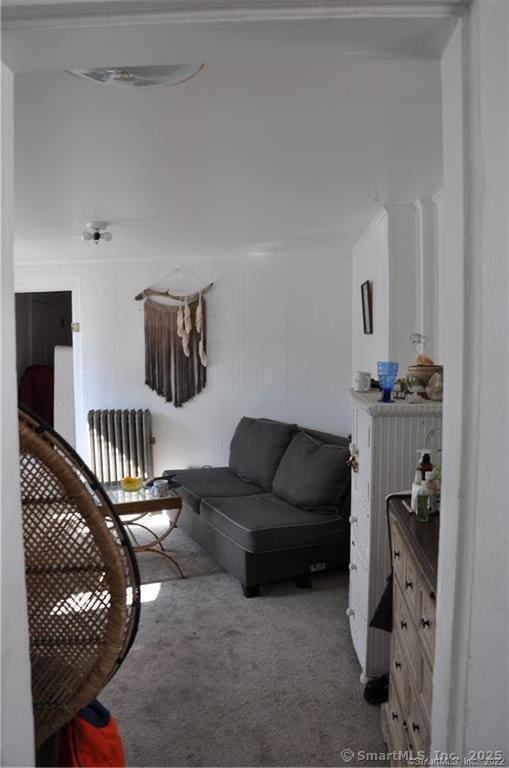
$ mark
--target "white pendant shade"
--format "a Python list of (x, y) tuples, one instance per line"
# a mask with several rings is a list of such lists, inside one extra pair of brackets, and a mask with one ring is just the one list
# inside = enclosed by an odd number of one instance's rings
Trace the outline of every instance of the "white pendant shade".
[(188, 80), (200, 71), (204, 65), (178, 65), (123, 67), (111, 67), (84, 69), (68, 70), (70, 74), (85, 78), (103, 84), (124, 87), (143, 87), (166, 86), (177, 84)]

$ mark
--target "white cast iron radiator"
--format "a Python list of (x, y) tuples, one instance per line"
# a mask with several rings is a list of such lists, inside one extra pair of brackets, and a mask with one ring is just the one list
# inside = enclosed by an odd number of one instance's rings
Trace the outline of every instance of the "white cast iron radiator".
[(90, 452), (90, 467), (101, 482), (116, 482), (127, 475), (146, 479), (153, 476), (152, 446), (154, 441), (152, 437), (151, 414), (149, 410), (135, 409), (125, 410), (89, 410), (88, 417)]

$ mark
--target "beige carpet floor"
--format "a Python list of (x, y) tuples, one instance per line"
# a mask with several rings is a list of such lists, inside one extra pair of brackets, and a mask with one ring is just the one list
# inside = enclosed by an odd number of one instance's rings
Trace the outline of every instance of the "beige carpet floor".
[[(352, 646), (345, 611), (347, 604), (348, 578), (342, 571), (314, 575), (312, 590), (298, 590), (291, 580), (268, 586), (258, 598), (244, 599), (238, 582), (219, 568), (183, 531), (175, 530), (167, 544), (188, 577), (182, 581), (171, 564), (157, 555), (146, 554), (139, 557), (144, 585), (141, 620), (137, 638), (126, 661), (99, 698), (118, 720), (128, 766), (340, 766), (348, 763), (340, 753), (345, 750), (382, 753), (384, 749), (379, 725), (380, 709), (363, 702), (359, 666)], [(361, 755), (351, 759), (350, 765), (368, 765)]]

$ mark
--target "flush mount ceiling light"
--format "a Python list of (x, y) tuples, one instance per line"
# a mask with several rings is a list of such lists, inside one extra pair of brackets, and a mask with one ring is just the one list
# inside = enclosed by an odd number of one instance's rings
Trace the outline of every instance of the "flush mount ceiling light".
[(124, 87), (147, 87), (175, 85), (191, 78), (203, 68), (204, 64), (197, 65), (179, 65), (120, 67), (112, 67), (68, 70), (68, 73), (103, 84)]
[(106, 241), (111, 241), (113, 235), (109, 232), (105, 231), (108, 225), (106, 222), (99, 221), (97, 222), (87, 222), (85, 226), (88, 228), (81, 234), (81, 240), (86, 241), (92, 241), (96, 244), (103, 240)]

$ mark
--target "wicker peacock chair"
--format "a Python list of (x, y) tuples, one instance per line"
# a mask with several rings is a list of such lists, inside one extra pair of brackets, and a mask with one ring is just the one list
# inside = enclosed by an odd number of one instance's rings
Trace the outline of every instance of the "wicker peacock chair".
[(119, 667), (133, 642), (139, 620), (140, 602), (139, 576), (136, 560), (122, 524), (99, 482), (72, 448), (48, 426), (27, 411), (19, 409), (20, 471), (33, 701), (36, 743), (38, 747), (95, 698)]

